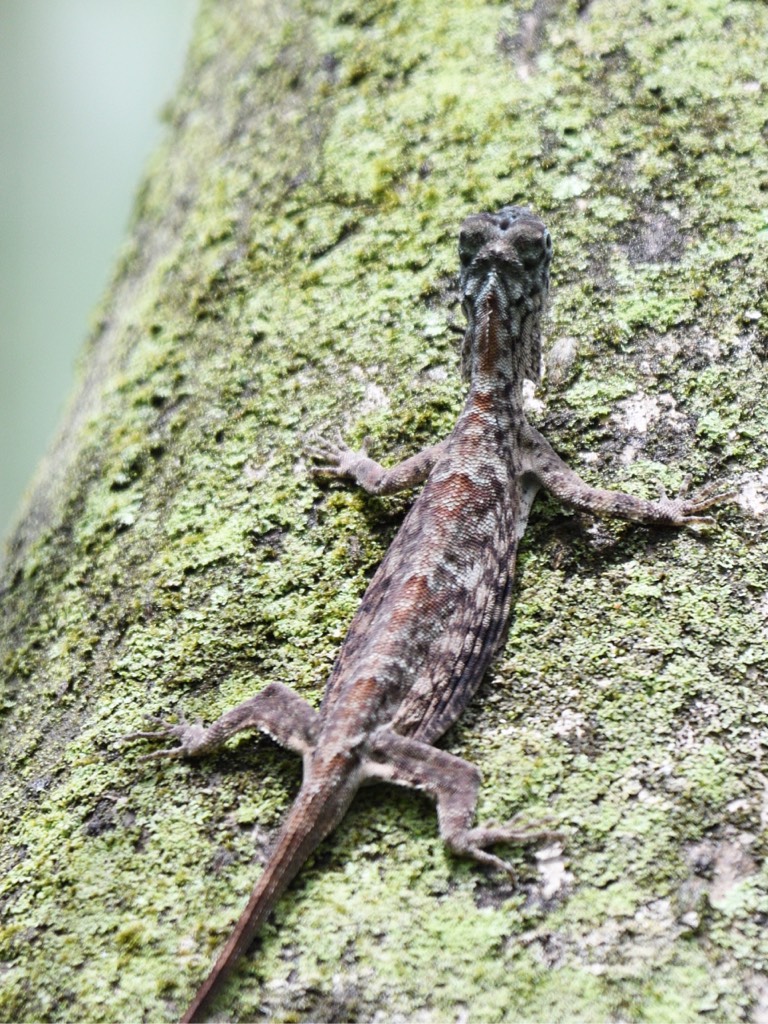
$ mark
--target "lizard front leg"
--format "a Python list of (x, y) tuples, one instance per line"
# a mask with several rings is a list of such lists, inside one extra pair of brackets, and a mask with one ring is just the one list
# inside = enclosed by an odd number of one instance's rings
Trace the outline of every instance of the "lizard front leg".
[(559, 833), (530, 824), (521, 824), (513, 820), (503, 824), (487, 823), (472, 827), (481, 777), (476, 766), (456, 756), (425, 743), (382, 729), (372, 737), (364, 769), (368, 777), (420, 790), (436, 801), (440, 833), (448, 848), (458, 855), (470, 857), (486, 865), (515, 876), (511, 864), (488, 852), (486, 847), (501, 843), (528, 843), (561, 839)]
[(554, 451), (544, 437), (531, 426), (527, 453), (531, 471), (545, 489), (569, 506), (603, 516), (613, 516), (650, 524), (693, 528), (713, 526), (714, 518), (700, 514), (712, 506), (731, 499), (735, 492), (722, 483), (712, 482), (689, 496), (687, 480), (677, 497), (669, 498), (661, 487), (661, 497), (655, 501), (635, 497), (622, 492), (593, 487), (580, 478)]
[(432, 445), (388, 470), (368, 456), (366, 446), (357, 451), (350, 449), (339, 436), (335, 443), (319, 438), (307, 446), (307, 453), (322, 463), (311, 470), (315, 474), (354, 479), (367, 492), (376, 495), (390, 494), (413, 487), (426, 480), (444, 448), (445, 441)]
[(314, 747), (319, 723), (318, 713), (302, 698), (287, 686), (272, 682), (258, 694), (225, 713), (207, 727), (198, 722), (190, 724), (183, 720), (177, 725), (154, 717), (150, 719), (159, 727), (155, 730), (137, 731), (121, 737), (125, 742), (136, 739), (177, 740), (179, 745), (143, 755), (140, 759), (195, 757), (204, 755), (217, 749), (239, 731), (256, 728), (267, 734), (279, 744), (303, 756), (309, 755)]

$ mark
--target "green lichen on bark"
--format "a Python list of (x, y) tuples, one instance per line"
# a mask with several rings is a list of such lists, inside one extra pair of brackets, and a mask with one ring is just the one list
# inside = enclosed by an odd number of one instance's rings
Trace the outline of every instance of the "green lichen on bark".
[(168, 138), (147, 171), (127, 244), (83, 355), (81, 390), (8, 552), (3, 576), (2, 903), (0, 1017), (16, 1020), (173, 1019), (202, 976), (239, 910), (299, 779), (299, 764), (264, 740), (237, 742), (223, 756), (196, 764), (140, 764), (115, 744), (149, 712), (214, 716), (274, 679), (316, 701), (366, 580), (400, 522), (406, 499), (377, 500), (308, 479), (300, 445), (308, 431), (339, 425), (353, 442), (370, 433), (374, 454), (394, 460), (447, 433), (462, 401), (454, 339), (457, 227), (466, 212), (526, 201), (546, 218), (556, 242), (550, 369), (540, 420), (553, 443), (587, 478), (650, 494), (656, 484), (723, 475), (741, 482), (744, 509), (725, 510), (710, 541), (613, 524), (595, 529), (544, 499), (537, 507), (523, 553), (510, 643), (447, 747), (483, 768), (482, 817), (554, 813), (568, 834), (565, 876), (542, 881), (521, 854), (518, 886), (451, 859), (438, 841), (433, 808), (410, 793), (368, 790), (285, 899), (221, 1003), (236, 1020), (746, 1020), (767, 1013), (764, 840), (758, 836), (764, 799), (767, 550), (759, 522), (768, 432), (765, 380), (768, 157), (765, 148), (765, 4), (705, 0), (498, 5), (477, 0), (350, 0), (278, 3), (208, 2), (203, 5), (182, 86), (167, 113)]

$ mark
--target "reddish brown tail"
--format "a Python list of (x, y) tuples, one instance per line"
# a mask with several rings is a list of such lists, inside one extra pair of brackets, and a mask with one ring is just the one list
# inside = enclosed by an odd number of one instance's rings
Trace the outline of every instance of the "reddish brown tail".
[(274, 850), (233, 931), (211, 971), (182, 1018), (181, 1024), (204, 1021), (210, 1004), (241, 955), (248, 949), (260, 927), (303, 864), (327, 834), (334, 829), (342, 818), (358, 786), (349, 780), (336, 776), (325, 783), (305, 781), (279, 834)]

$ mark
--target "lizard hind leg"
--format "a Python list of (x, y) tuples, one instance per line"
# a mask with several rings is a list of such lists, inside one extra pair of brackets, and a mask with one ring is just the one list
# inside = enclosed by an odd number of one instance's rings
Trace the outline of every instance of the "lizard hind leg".
[(373, 739), (366, 765), (368, 777), (424, 791), (436, 801), (441, 836), (450, 850), (515, 877), (514, 869), (510, 863), (489, 852), (487, 847), (500, 843), (532, 843), (562, 839), (561, 833), (540, 826), (548, 823), (521, 825), (515, 820), (503, 824), (489, 823), (472, 827), (481, 777), (479, 771), (473, 764), (428, 744), (381, 729)]
[(153, 730), (139, 731), (122, 736), (121, 741), (140, 739), (178, 741), (178, 746), (162, 749), (141, 756), (141, 760), (203, 756), (219, 748), (232, 736), (243, 730), (257, 729), (265, 733), (281, 745), (303, 756), (308, 755), (314, 746), (319, 724), (319, 714), (302, 698), (287, 686), (274, 682), (269, 684), (258, 694), (226, 712), (206, 728), (201, 722), (189, 723), (182, 718), (177, 724), (154, 717), (148, 719), (158, 727)]

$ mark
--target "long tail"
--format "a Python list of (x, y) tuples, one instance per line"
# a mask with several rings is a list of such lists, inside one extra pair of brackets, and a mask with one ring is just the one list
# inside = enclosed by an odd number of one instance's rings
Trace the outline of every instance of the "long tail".
[(181, 1024), (204, 1021), (208, 1007), (238, 959), (249, 947), (260, 927), (280, 897), (307, 859), (327, 834), (331, 832), (342, 819), (358, 786), (343, 772), (327, 774), (324, 782), (306, 779), (284, 823), (271, 856), (242, 914), (210, 973), (198, 991), (181, 1020)]

